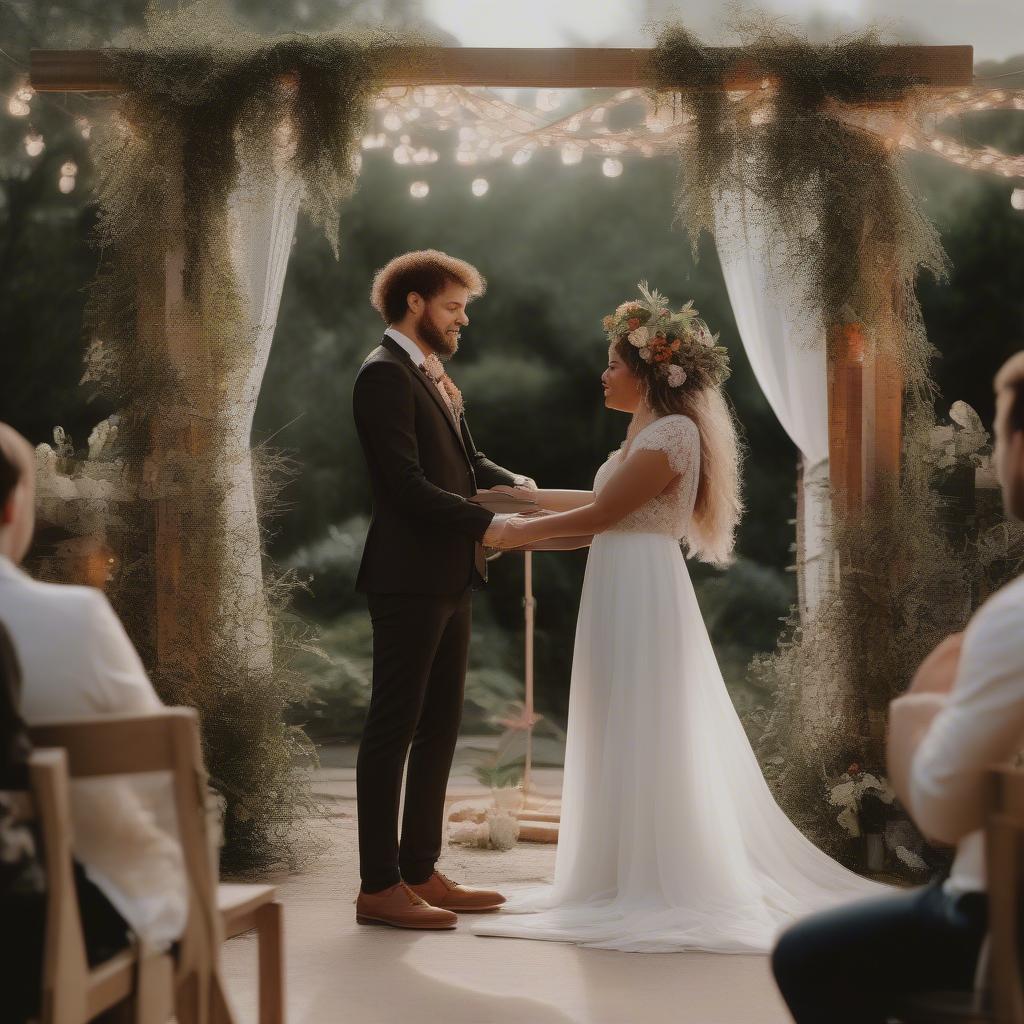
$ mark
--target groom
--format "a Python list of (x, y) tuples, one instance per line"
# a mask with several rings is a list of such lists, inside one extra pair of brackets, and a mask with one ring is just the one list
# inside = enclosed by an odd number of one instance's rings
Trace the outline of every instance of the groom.
[[(434, 870), (441, 848), (445, 792), (461, 718), (471, 621), (471, 591), (482, 586), (488, 575), (482, 545), (497, 545), (509, 516), (497, 515), (468, 500), (477, 490), (502, 484), (535, 489), (534, 481), (495, 465), (476, 449), (463, 413), (461, 395), (442, 366), (457, 350), (469, 300), (485, 293), (485, 281), (473, 266), (439, 251), (425, 250), (397, 256), (375, 275), (370, 301), (388, 326), (381, 344), (368, 355), (356, 377), (353, 393), (355, 423), (369, 471), (374, 509), (355, 587), (367, 596), (373, 631), (372, 694), (356, 763), (361, 885), (356, 911), (358, 922), (440, 930), (456, 927), (456, 911), (491, 911), (505, 902), (501, 894), (460, 886)], [(397, 835), (403, 765), (409, 755), (400, 843)]]

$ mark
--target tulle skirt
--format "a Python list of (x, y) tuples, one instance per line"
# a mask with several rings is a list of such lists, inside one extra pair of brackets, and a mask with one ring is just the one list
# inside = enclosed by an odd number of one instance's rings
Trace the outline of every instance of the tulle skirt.
[(477, 934), (568, 941), (598, 948), (650, 952), (693, 950), (745, 953), (770, 951), (781, 928), (807, 913), (896, 890), (853, 873), (820, 851), (792, 823), (775, 802), (725, 687), (678, 542), (664, 535), (607, 532), (594, 537), (585, 573), (574, 651), (559, 842), (553, 883), (511, 893), (503, 912), (473, 925)]

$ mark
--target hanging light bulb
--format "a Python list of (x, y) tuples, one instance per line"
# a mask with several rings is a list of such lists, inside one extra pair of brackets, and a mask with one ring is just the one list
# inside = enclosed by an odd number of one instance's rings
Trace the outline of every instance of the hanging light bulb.
[(489, 191), (489, 182), (484, 178), (478, 178), (473, 180), (471, 187), (473, 195), (477, 197), (482, 197)]
[(406, 144), (401, 144), (393, 150), (393, 158), (395, 162), (401, 165), (409, 164), (412, 158), (412, 148)]
[(15, 95), (16, 98), (25, 103), (29, 103), (35, 95), (35, 90), (29, 85), (24, 85), (16, 90)]
[(77, 164), (73, 161), (66, 161), (61, 167), (60, 172), (62, 176), (68, 176), (73, 177), (77, 175), (78, 171)]
[(574, 165), (580, 163), (583, 157), (584, 153), (583, 147), (575, 143), (567, 143), (562, 147), (561, 154), (561, 159), (563, 164), (568, 165)]
[(29, 156), (34, 157), (42, 153), (45, 148), (45, 143), (42, 135), (36, 132), (32, 132), (25, 136), (23, 142), (26, 151)]
[(462, 165), (472, 165), (476, 163), (478, 159), (477, 155), (474, 151), (459, 149), (456, 154), (456, 161)]
[(621, 175), (623, 171), (623, 165), (622, 161), (616, 158), (606, 158), (602, 164), (602, 171), (605, 176), (610, 177), (617, 177)]
[(1024, 210), (1024, 188), (1014, 188), (1011, 193), (1010, 199), (1010, 203), (1013, 208), (1017, 210)]
[(412, 158), (413, 163), (418, 164), (424, 164), (430, 162), (430, 150), (426, 147), (422, 147), (414, 150)]
[(27, 116), (30, 112), (30, 108), (28, 103), (20, 99), (16, 96), (10, 98), (7, 108), (10, 115), (17, 117), (22, 117)]
[(429, 185), (423, 181), (415, 181), (410, 186), (410, 193), (413, 198), (420, 199), (425, 198), (429, 192)]
[(79, 131), (82, 137), (87, 140), (90, 138), (91, 132), (91, 124), (87, 118), (83, 117), (78, 117), (75, 121), (75, 126)]
[(59, 178), (58, 187), (61, 193), (68, 194), (74, 190), (76, 181), (75, 177), (66, 175)]
[(512, 163), (517, 166), (523, 166), (531, 159), (532, 153), (529, 149), (523, 148), (516, 151), (512, 158)]
[(397, 112), (392, 110), (382, 118), (382, 126), (389, 131), (398, 131), (402, 126), (403, 122), (401, 117)]

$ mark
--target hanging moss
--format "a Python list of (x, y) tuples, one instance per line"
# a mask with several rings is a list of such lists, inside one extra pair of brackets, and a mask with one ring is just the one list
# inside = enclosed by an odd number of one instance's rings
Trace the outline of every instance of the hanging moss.
[[(807, 333), (824, 345), (832, 327), (857, 323), (865, 339), (865, 365), (881, 358), (898, 369), (905, 387), (901, 477), (882, 481), (870, 507), (844, 516), (836, 509), (824, 559), (837, 568), (808, 622), (794, 609), (776, 652), (754, 660), (751, 678), (775, 697), (760, 730), (759, 755), (781, 806), (820, 846), (854, 865), (860, 859), (828, 802), (829, 787), (853, 760), (881, 776), (885, 771), (885, 722), (889, 701), (905, 689), (921, 660), (943, 637), (963, 627), (980, 597), (981, 548), (952, 546), (943, 529), (945, 510), (928, 457), (936, 391), (929, 369), (935, 351), (928, 342), (914, 285), (921, 269), (942, 278), (949, 264), (937, 234), (907, 183), (899, 149), (856, 124), (866, 111), (886, 111), (896, 124), (914, 117), (918, 81), (883, 70), (884, 52), (874, 31), (817, 45), (763, 16), (752, 16), (734, 25), (745, 45), (740, 49), (709, 50), (682, 28), (666, 28), (652, 53), (649, 72), (654, 89), (676, 93), (689, 129), (681, 140), (677, 211), (695, 252), (702, 231), (712, 234), (720, 250), (747, 245), (751, 218), (760, 219), (758, 235), (780, 240), (770, 253), (773, 272), (804, 284), (805, 291), (790, 316), (815, 328)], [(766, 75), (759, 87), (743, 97), (726, 99), (727, 72), (740, 59)], [(721, 197), (744, 197), (744, 214), (736, 231), (725, 235), (714, 214)]]
[[(121, 409), (120, 451), (130, 468), (137, 498), (133, 508), (112, 511), (110, 536), (118, 540), (121, 571), (111, 592), (165, 702), (199, 708), (210, 780), (226, 800), (224, 864), (236, 872), (295, 861), (299, 852), (297, 821), (311, 808), (310, 784), (299, 765), (309, 763), (313, 748), (300, 730), (284, 724), (286, 707), (306, 692), (293, 658), (311, 639), (284, 615), (297, 580), (270, 567), (252, 570), (251, 554), (263, 545), (280, 458), (265, 451), (254, 468), (248, 438), (236, 436), (241, 402), (257, 329), (246, 317), (231, 248), (229, 198), (242, 180), (253, 191), (283, 175), (300, 189), (303, 209), (338, 251), (338, 206), (356, 185), (358, 147), (379, 82), (379, 68), (397, 42), (386, 36), (298, 35), (269, 39), (241, 30), (200, 3), (167, 15), (152, 14), (144, 29), (117, 39), (108, 54), (122, 90), (96, 134), (99, 269), (87, 308), (90, 377)], [(228, 506), (229, 482), (254, 470), (257, 513)]]

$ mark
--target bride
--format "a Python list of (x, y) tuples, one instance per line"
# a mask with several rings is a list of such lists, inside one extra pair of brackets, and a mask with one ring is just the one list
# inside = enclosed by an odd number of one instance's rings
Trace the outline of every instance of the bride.
[(512, 517), (499, 546), (507, 549), (555, 538), (593, 535), (583, 585), (574, 650), (559, 843), (553, 884), (514, 894), (500, 915), (474, 926), (475, 933), (574, 942), (598, 948), (654, 952), (681, 951), (768, 952), (781, 928), (807, 912), (891, 890), (846, 869), (813, 846), (775, 803), (723, 682), (678, 542), (685, 539), (689, 554), (719, 566), (728, 562), (741, 509), (738, 478), (739, 449), (733, 417), (720, 388), (729, 374), (728, 357), (690, 303), (673, 314), (665, 297), (640, 285), (641, 298), (621, 305), (602, 321), (610, 342), (608, 365), (602, 376), (606, 407), (633, 414), (625, 442), (597, 471), (593, 491), (537, 490), (534, 497), (551, 514)]

